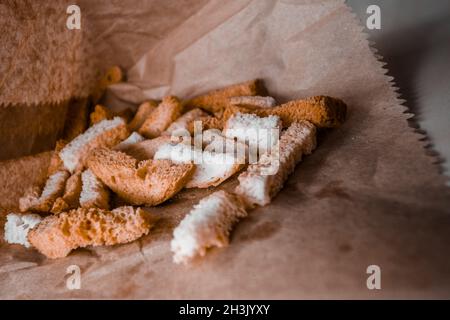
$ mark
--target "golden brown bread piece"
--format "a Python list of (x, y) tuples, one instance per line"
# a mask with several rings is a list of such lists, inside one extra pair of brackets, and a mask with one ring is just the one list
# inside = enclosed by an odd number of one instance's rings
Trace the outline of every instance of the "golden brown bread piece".
[(136, 113), (133, 118), (128, 125), (131, 132), (132, 131), (138, 131), (139, 129), (152, 112), (157, 108), (158, 104), (158, 102), (154, 100), (150, 100), (142, 103), (138, 108)]
[(111, 120), (104, 120), (94, 125), (81, 135), (77, 137), (69, 143), (60, 151), (59, 155), (64, 164), (64, 167), (71, 172), (82, 170), (84, 168), (86, 159), (89, 155), (90, 151), (98, 147), (113, 147), (130, 135), (126, 124), (123, 118), (116, 117)]
[(64, 147), (67, 143), (65, 140), (61, 139), (56, 142), (55, 148), (53, 152), (47, 172), (48, 176), (49, 176), (57, 172), (57, 171), (64, 170), (64, 166), (62, 161), (60, 157), (59, 158), (59, 153)]
[(56, 199), (51, 210), (51, 212), (55, 214), (75, 208), (79, 207), (79, 200), (82, 187), (81, 172), (76, 172), (69, 177), (66, 182), (63, 196)]
[(255, 79), (245, 82), (236, 84), (212, 91), (194, 98), (186, 102), (185, 105), (187, 109), (200, 108), (212, 113), (222, 112), (229, 104), (228, 98), (239, 96), (267, 96), (267, 90), (264, 85), (264, 82), (260, 79)]
[(183, 188), (193, 175), (196, 167), (192, 164), (175, 164), (168, 160), (146, 160), (139, 162), (134, 158), (122, 152), (112, 150), (105, 148), (100, 148), (93, 151), (88, 159), (87, 164), (94, 174), (113, 191), (130, 204), (139, 205), (143, 204), (151, 206), (157, 205), (167, 200)]
[(138, 132), (144, 136), (148, 138), (154, 138), (160, 136), (162, 132), (168, 128), (170, 124), (180, 117), (183, 109), (183, 107), (178, 98), (174, 96), (166, 96), (163, 100), (154, 111), (150, 113), (148, 117), (140, 128)]
[(225, 111), (222, 120), (225, 121), (234, 114), (238, 112), (243, 113), (252, 113), (261, 117), (265, 117), (271, 115), (276, 115), (280, 117), (283, 123), (283, 127), (288, 127), (294, 122), (305, 120), (310, 122), (319, 128), (330, 128), (339, 126), (345, 121), (347, 108), (346, 104), (341, 100), (336, 98), (325, 96), (316, 96), (301, 100), (296, 100), (271, 108), (257, 108), (257, 109), (238, 106), (229, 106)]
[(182, 263), (186, 264), (195, 258), (204, 256), (209, 248), (214, 247), (224, 247), (228, 245), (230, 240), (230, 234), (234, 225), (241, 219), (248, 216), (244, 206), (239, 197), (222, 190), (214, 193), (200, 200), (184, 218), (176, 228), (173, 233), (173, 238), (171, 242), (171, 249), (174, 254), (173, 259), (175, 263)]
[(37, 250), (49, 258), (55, 259), (67, 256), (73, 250), (80, 247), (106, 245), (112, 245), (131, 242), (148, 233), (151, 227), (156, 220), (154, 217), (140, 208), (135, 209), (130, 206), (128, 207), (120, 207), (111, 211), (93, 208), (89, 209), (84, 208), (80, 208), (55, 215), (48, 216), (36, 227), (28, 233), (28, 240)]

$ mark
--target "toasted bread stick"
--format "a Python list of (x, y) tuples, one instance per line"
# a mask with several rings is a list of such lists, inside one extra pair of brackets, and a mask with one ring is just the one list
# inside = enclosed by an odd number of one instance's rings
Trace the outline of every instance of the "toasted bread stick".
[(246, 171), (238, 176), (239, 184), (235, 191), (244, 201), (249, 208), (255, 205), (263, 206), (268, 204), (275, 195), (280, 191), (289, 175), (294, 171), (296, 165), (301, 159), (303, 155), (310, 154), (316, 146), (316, 129), (314, 125), (307, 121), (301, 121), (292, 124), (282, 135), (278, 144), (272, 151), (261, 156), (257, 163), (249, 165)]
[(161, 135), (162, 132), (168, 128), (170, 124), (176, 120), (181, 115), (183, 107), (177, 97), (169, 96), (164, 98), (162, 102), (158, 106), (148, 117), (140, 128), (139, 131), (140, 134), (148, 138), (155, 138)]
[(216, 90), (207, 93), (194, 98), (186, 102), (186, 106), (188, 109), (197, 108), (201, 108), (209, 112), (214, 113), (220, 112), (224, 110), (229, 104), (228, 98), (239, 96), (267, 96), (267, 90), (264, 85), (263, 81), (259, 79), (256, 79), (245, 82), (229, 86)]
[(173, 239), (171, 242), (171, 249), (174, 254), (173, 259), (175, 263), (182, 263), (186, 264), (196, 257), (205, 255), (208, 248), (214, 247), (224, 247), (228, 245), (229, 241), (229, 236), (233, 226), (238, 220), (247, 216), (244, 206), (238, 197), (224, 191), (218, 191), (203, 199), (191, 210), (176, 228), (173, 233)]
[(342, 100), (326, 96), (315, 96), (308, 99), (291, 101), (282, 105), (271, 108), (261, 108), (257, 109), (238, 106), (231, 106), (226, 109), (223, 116), (223, 120), (225, 121), (234, 114), (238, 112), (243, 113), (252, 113), (262, 117), (272, 115), (276, 115), (280, 117), (285, 128), (296, 122), (303, 120), (309, 121), (319, 128), (330, 128), (339, 126), (345, 121), (347, 106)]
[(193, 173), (195, 168), (193, 164), (176, 164), (168, 160), (146, 160), (139, 162), (134, 158), (122, 152), (110, 150), (105, 148), (100, 148), (93, 151), (88, 160), (88, 166), (96, 176), (112, 190), (128, 203), (135, 205), (139, 205), (143, 204), (151, 206), (157, 205), (167, 200), (183, 188), (190, 179)]
[(133, 118), (128, 125), (131, 132), (132, 131), (138, 131), (139, 129), (152, 112), (157, 108), (158, 104), (158, 102), (154, 100), (150, 100), (142, 103), (138, 108), (136, 113)]
[(151, 215), (140, 208), (136, 209), (130, 206), (128, 207), (120, 207), (111, 211), (94, 208), (89, 209), (83, 208), (76, 209), (56, 215), (48, 216), (39, 223), (39, 225), (28, 233), (28, 240), (37, 250), (49, 258), (53, 259), (67, 256), (71, 251), (79, 247), (122, 244), (133, 241), (148, 233), (155, 220)]
[(84, 133), (73, 140), (60, 151), (60, 157), (64, 164), (65, 168), (72, 172), (78, 171), (83, 169), (85, 164), (86, 159), (90, 152), (92, 150), (98, 147), (112, 147), (114, 146), (129, 136), (129, 133), (125, 122), (121, 117), (116, 117), (111, 120), (104, 120), (91, 127)]

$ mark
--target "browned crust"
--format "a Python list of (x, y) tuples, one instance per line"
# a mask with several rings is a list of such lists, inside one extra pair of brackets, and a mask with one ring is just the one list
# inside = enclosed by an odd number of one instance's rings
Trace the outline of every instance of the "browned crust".
[(183, 107), (178, 98), (174, 96), (166, 96), (163, 100), (154, 111), (150, 113), (150, 114), (143, 124), (139, 130), (139, 133), (148, 138), (155, 138), (161, 135), (162, 132), (167, 129), (169, 125), (179, 117), (180, 117), (183, 109)]
[(310, 122), (319, 128), (330, 128), (337, 127), (345, 121), (347, 109), (347, 105), (342, 100), (327, 96), (316, 96), (305, 99), (291, 101), (273, 108), (259, 108), (257, 109), (238, 106), (229, 106), (225, 111), (223, 117), (223, 121), (225, 121), (232, 115), (238, 112), (245, 113), (252, 113), (262, 117), (273, 115), (279, 116), (283, 123), (283, 127), (288, 127), (294, 122), (305, 120)]
[(150, 100), (144, 102), (139, 106), (137, 111), (133, 118), (128, 125), (130, 130), (131, 131), (135, 131), (139, 130), (139, 129), (145, 121), (150, 115), (157, 107), (158, 106), (158, 102), (154, 100)]
[[(91, 151), (96, 148), (101, 147), (110, 147), (114, 146), (122, 141), (128, 137), (130, 133), (126, 124), (121, 124), (114, 128), (104, 132), (88, 142), (80, 151), (79, 162), (77, 167), (72, 171), (81, 171), (85, 166), (86, 159)], [(71, 144), (70, 144), (65, 146), (67, 147)]]
[(28, 235), (28, 239), (33, 246), (40, 252), (49, 258), (55, 259), (67, 256), (72, 250), (80, 247), (106, 245), (112, 245), (130, 242), (135, 240), (148, 233), (153, 223), (154, 219), (147, 213), (139, 208), (135, 209), (131, 207), (123, 207), (112, 211), (94, 208), (89, 209), (81, 208), (46, 217), (36, 228), (32, 229)]
[(236, 84), (212, 91), (194, 98), (186, 102), (186, 106), (188, 109), (195, 108), (201, 108), (209, 112), (214, 113), (223, 111), (229, 104), (228, 98), (239, 96), (266, 96), (267, 92), (264, 83), (261, 79), (255, 79), (245, 82)]
[(139, 162), (134, 158), (122, 152), (110, 150), (105, 148), (100, 148), (93, 151), (87, 162), (89, 167), (95, 175), (113, 191), (130, 204), (139, 205), (143, 204), (151, 206), (157, 205), (165, 201), (170, 198), (183, 188), (192, 176), (196, 167), (192, 164), (176, 164), (168, 160), (146, 160)]

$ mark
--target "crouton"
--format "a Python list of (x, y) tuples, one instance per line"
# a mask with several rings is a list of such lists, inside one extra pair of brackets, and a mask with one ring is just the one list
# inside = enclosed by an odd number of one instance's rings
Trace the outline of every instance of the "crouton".
[(225, 121), (235, 113), (252, 113), (262, 117), (273, 115), (279, 116), (282, 121), (284, 129), (293, 123), (303, 120), (309, 121), (319, 128), (328, 128), (337, 127), (345, 121), (347, 106), (342, 100), (326, 96), (316, 96), (301, 100), (296, 100), (271, 108), (251, 108), (239, 106), (229, 106), (224, 112), (223, 117), (223, 121)]
[(138, 108), (133, 118), (128, 125), (131, 132), (132, 131), (138, 131), (139, 129), (152, 112), (157, 108), (159, 102), (152, 100), (149, 101), (146, 101), (141, 104)]
[(111, 120), (104, 120), (92, 126), (84, 133), (75, 138), (60, 151), (60, 156), (66, 169), (73, 173), (73, 172), (81, 170), (84, 168), (86, 159), (90, 152), (92, 150), (98, 147), (113, 147), (121, 141), (125, 139), (129, 134), (125, 121), (121, 117), (116, 117)]
[(169, 96), (164, 98), (162, 102), (158, 106), (148, 117), (140, 128), (139, 131), (140, 134), (148, 138), (154, 138), (160, 136), (162, 132), (168, 128), (170, 124), (176, 120), (182, 114), (183, 107), (178, 98), (173, 96)]
[(280, 191), (289, 175), (294, 171), (296, 165), (301, 159), (303, 155), (310, 154), (316, 146), (316, 129), (314, 125), (307, 121), (301, 121), (292, 124), (282, 135), (279, 142), (272, 152), (262, 155), (257, 163), (249, 165), (246, 171), (238, 176), (239, 184), (235, 192), (243, 199), (247, 206), (251, 207), (255, 205), (263, 206), (269, 204), (272, 198)]
[(224, 191), (218, 191), (202, 199), (197, 205), (196, 204), (175, 229), (173, 233), (173, 239), (171, 242), (171, 250), (174, 254), (173, 259), (175, 263), (187, 263), (196, 257), (205, 255), (208, 248), (214, 247), (226, 247), (229, 243), (229, 236), (233, 226), (238, 220), (247, 216), (244, 206), (237, 197)]
[(7, 243), (14, 244), (19, 244), (25, 246), (27, 249), (31, 246), (27, 238), (29, 231), (41, 222), (42, 218), (37, 214), (22, 214), (10, 213), (6, 216), (7, 220), (4, 227), (5, 231), (4, 234), (4, 238)]
[(267, 90), (264, 85), (263, 81), (259, 79), (249, 81), (229, 86), (216, 90), (207, 93), (194, 98), (186, 102), (186, 106), (188, 109), (197, 108), (201, 108), (209, 112), (214, 113), (220, 112), (224, 110), (229, 104), (228, 99), (232, 97), (241, 96), (267, 96)]
[(190, 179), (194, 172), (195, 168), (193, 164), (176, 164), (168, 160), (146, 160), (139, 162), (134, 158), (122, 152), (110, 150), (105, 148), (100, 148), (93, 151), (91, 155), (88, 159), (88, 166), (97, 177), (124, 200), (130, 204), (139, 205), (143, 204), (151, 206), (157, 205), (167, 200), (183, 188)]
[(95, 208), (80, 208), (76, 209), (56, 215), (50, 215), (45, 218), (34, 228), (28, 234), (28, 240), (37, 250), (49, 258), (53, 259), (67, 256), (71, 251), (77, 248), (89, 246), (112, 245), (126, 243), (133, 241), (148, 233), (155, 220), (152, 216), (140, 208), (129, 207), (120, 207), (111, 211)]

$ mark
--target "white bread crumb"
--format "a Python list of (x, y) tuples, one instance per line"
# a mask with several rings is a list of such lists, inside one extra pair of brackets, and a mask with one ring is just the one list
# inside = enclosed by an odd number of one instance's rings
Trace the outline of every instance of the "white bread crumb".
[(174, 253), (173, 259), (175, 263), (186, 263), (198, 256), (204, 256), (207, 249), (214, 246), (219, 247), (227, 246), (229, 242), (229, 236), (233, 226), (239, 219), (248, 216), (243, 205), (237, 197), (224, 191), (218, 191), (202, 199), (179, 224), (174, 231), (171, 243), (171, 249)]
[(21, 214), (11, 213), (7, 215), (7, 220), (5, 224), (5, 231), (4, 238), (7, 243), (14, 244), (20, 244), (28, 248), (32, 247), (27, 238), (29, 231), (41, 222), (42, 218), (36, 214)]

